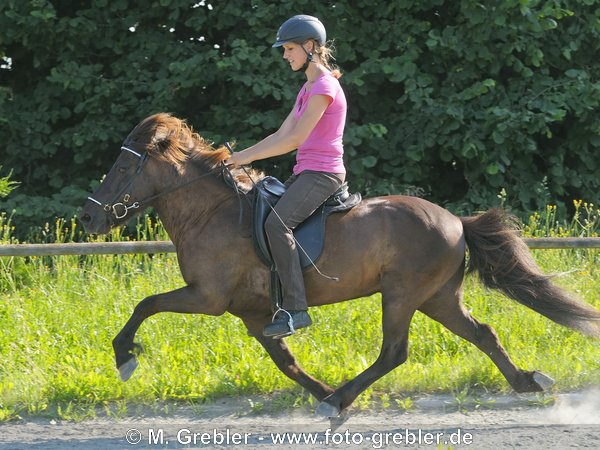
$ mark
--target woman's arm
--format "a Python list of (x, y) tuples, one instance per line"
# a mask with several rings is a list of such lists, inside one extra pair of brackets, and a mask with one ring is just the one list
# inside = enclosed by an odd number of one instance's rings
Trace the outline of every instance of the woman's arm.
[(306, 140), (322, 116), (332, 100), (329, 96), (319, 94), (311, 96), (306, 109), (300, 118), (296, 121), (292, 110), (277, 132), (270, 135), (256, 144), (242, 151), (234, 153), (229, 159), (228, 162), (235, 165), (244, 165), (249, 164), (254, 161), (281, 155), (296, 149)]

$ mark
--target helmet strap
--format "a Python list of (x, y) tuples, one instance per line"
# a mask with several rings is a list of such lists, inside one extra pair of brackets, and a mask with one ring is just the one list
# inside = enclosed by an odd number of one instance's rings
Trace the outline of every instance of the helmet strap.
[(313, 62), (313, 52), (308, 52), (302, 43), (301, 46), (307, 56), (307, 58), (304, 64), (303, 65), (298, 71), (300, 71), (300, 70), (304, 72), (308, 69), (310, 63)]

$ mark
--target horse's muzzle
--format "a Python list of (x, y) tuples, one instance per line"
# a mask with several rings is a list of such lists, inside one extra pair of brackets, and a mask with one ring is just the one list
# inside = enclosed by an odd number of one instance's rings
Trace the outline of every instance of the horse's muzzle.
[(83, 211), (79, 216), (78, 219), (83, 226), (85, 231), (92, 234), (105, 234), (109, 232), (112, 227), (112, 223), (109, 216), (102, 211), (102, 213), (94, 212), (90, 211), (86, 206)]

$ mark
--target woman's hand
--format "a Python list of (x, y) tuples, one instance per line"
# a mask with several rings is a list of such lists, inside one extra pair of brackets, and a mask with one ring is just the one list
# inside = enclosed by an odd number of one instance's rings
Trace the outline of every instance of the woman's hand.
[(226, 162), (228, 165), (232, 165), (237, 167), (248, 164), (252, 161), (248, 161), (245, 157), (242, 150), (242, 152), (236, 152), (230, 155)]

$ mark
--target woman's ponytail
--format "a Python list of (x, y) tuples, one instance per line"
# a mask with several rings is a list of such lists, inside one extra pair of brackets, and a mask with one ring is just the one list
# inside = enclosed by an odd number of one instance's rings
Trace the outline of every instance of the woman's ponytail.
[(332, 62), (336, 60), (333, 54), (334, 50), (333, 41), (329, 41), (324, 45), (320, 45), (315, 42), (315, 48), (314, 52), (319, 56), (320, 63), (328, 69), (334, 77), (339, 79), (342, 75), (342, 73), (338, 67)]

